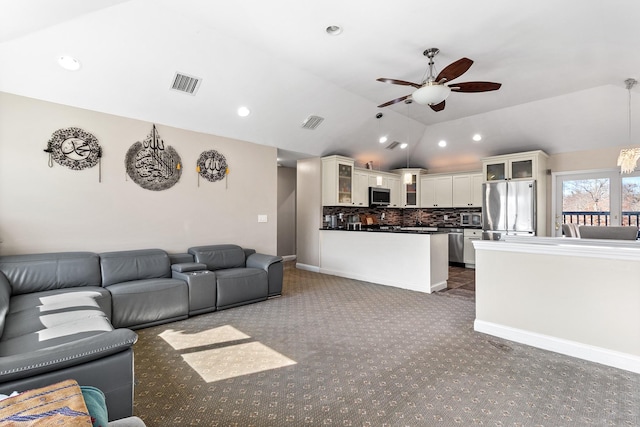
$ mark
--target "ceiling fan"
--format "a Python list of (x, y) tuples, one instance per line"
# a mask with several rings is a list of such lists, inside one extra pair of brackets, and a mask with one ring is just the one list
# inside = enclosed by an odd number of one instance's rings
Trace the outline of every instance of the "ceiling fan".
[(429, 105), (432, 110), (436, 111), (442, 111), (445, 107), (445, 101), (451, 92), (460, 92), (467, 93), (492, 91), (497, 90), (501, 87), (500, 83), (478, 81), (453, 84), (449, 85), (449, 82), (459, 77), (469, 69), (473, 63), (472, 59), (462, 58), (445, 67), (437, 76), (434, 76), (434, 57), (439, 53), (439, 49), (435, 48), (429, 48), (424, 51), (423, 55), (429, 58), (429, 73), (426, 79), (420, 84), (401, 80), (385, 78), (378, 78), (377, 81), (394, 84), (414, 87), (416, 90), (410, 94), (390, 101), (377, 106), (380, 108), (395, 104), (403, 101), (408, 102), (414, 101), (422, 105)]

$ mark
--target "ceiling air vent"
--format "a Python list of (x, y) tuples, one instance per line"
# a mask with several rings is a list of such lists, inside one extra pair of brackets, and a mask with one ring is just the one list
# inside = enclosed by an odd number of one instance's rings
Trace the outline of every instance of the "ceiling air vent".
[(313, 130), (317, 128), (322, 122), (325, 119), (319, 116), (318, 116), (311, 115), (306, 118), (302, 124), (302, 128), (307, 129)]
[(200, 85), (202, 79), (197, 77), (190, 76), (176, 71), (171, 88), (171, 89), (192, 95), (195, 95)]
[(400, 146), (400, 142), (396, 141), (394, 141), (384, 148), (391, 150), (395, 149), (399, 144)]

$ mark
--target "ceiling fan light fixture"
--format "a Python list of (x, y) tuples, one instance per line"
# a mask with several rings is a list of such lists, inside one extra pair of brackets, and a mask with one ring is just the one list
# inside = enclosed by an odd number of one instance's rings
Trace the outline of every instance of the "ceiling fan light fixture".
[(422, 105), (436, 105), (447, 99), (451, 91), (449, 87), (443, 84), (439, 84), (435, 82), (427, 82), (424, 86), (413, 92), (411, 96), (414, 101)]
[(69, 71), (76, 71), (80, 69), (81, 65), (79, 61), (75, 58), (71, 56), (67, 55), (62, 55), (58, 57), (58, 64), (63, 68)]

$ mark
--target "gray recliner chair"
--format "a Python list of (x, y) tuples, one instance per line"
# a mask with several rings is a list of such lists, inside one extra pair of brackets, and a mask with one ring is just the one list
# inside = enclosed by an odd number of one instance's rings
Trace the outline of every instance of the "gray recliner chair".
[(208, 270), (215, 273), (216, 292), (217, 294), (216, 309), (223, 309), (265, 300), (269, 297), (280, 295), (282, 291), (283, 268), (281, 257), (259, 254), (252, 250), (246, 250), (236, 245), (227, 244), (192, 247), (187, 250), (193, 256), (196, 263), (204, 264)]
[(638, 235), (638, 227), (632, 226), (579, 226), (579, 237), (587, 239), (602, 239), (625, 240), (636, 240)]

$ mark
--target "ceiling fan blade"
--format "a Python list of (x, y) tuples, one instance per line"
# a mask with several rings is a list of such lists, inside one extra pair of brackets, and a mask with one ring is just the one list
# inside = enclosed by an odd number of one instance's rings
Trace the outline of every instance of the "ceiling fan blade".
[(416, 88), (420, 88), (422, 85), (415, 83), (401, 80), (384, 78), (378, 78), (377, 81), (394, 84), (402, 85), (407, 86), (411, 86)]
[(488, 82), (484, 82), (478, 81), (476, 82), (468, 82), (453, 84), (450, 87), (451, 91), (458, 92), (464, 92), (468, 93), (475, 92), (482, 92), (498, 90), (501, 86), (501, 83)]
[(389, 101), (380, 105), (378, 105), (378, 108), (380, 108), (395, 104), (403, 101), (410, 97), (410, 95), (406, 95), (406, 96)]
[(444, 100), (438, 104), (433, 105), (429, 105), (432, 110), (437, 112), (440, 111), (444, 110), (445, 106), (445, 102)]
[(447, 66), (440, 72), (436, 78), (436, 81), (440, 82), (443, 78), (447, 81), (451, 81), (465, 73), (469, 69), (473, 63), (471, 59), (464, 57), (454, 62)]

